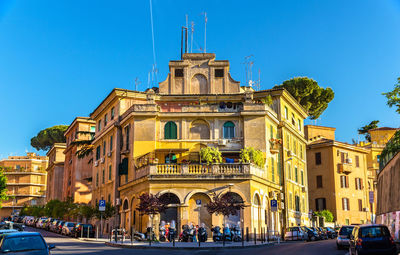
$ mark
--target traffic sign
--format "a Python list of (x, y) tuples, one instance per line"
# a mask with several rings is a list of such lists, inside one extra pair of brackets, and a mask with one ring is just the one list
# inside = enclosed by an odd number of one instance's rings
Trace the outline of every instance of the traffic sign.
[(201, 207), (202, 201), (199, 199), (196, 200), (196, 205), (199, 207)]
[(101, 211), (101, 212), (105, 211), (106, 207), (106, 201), (104, 200), (99, 200), (99, 211)]
[(369, 203), (374, 203), (374, 191), (369, 191)]
[(270, 201), (271, 210), (272, 212), (276, 212), (278, 207), (278, 201), (274, 199)]

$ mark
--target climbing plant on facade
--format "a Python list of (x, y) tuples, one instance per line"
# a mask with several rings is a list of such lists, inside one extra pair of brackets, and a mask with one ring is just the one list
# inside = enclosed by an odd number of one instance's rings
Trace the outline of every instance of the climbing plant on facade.
[(261, 168), (263, 168), (265, 163), (265, 160), (263, 152), (259, 150), (257, 150), (252, 147), (247, 147), (243, 149), (242, 149), (240, 154), (241, 160), (241, 162), (246, 163), (252, 163), (256, 165)]

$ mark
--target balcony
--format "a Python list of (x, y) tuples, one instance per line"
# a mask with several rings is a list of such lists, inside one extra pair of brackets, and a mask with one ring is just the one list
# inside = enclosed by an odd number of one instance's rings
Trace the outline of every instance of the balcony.
[(339, 173), (350, 174), (352, 171), (352, 165), (348, 163), (339, 163), (338, 166), (338, 171)]
[(32, 192), (30, 191), (10, 191), (6, 194), (11, 195), (17, 197), (45, 197), (45, 191)]
[(28, 167), (26, 168), (22, 167), (18, 169), (16, 168), (8, 167), (4, 167), (3, 170), (4, 173), (7, 174), (38, 174), (42, 175), (46, 174), (46, 171), (41, 168), (36, 169), (36, 170), (32, 168)]
[(256, 175), (260, 177), (264, 177), (265, 171), (255, 166), (250, 164), (232, 163), (233, 164), (225, 163), (220, 164), (214, 164), (210, 165), (202, 164), (152, 164), (138, 168), (136, 171), (136, 179), (141, 178), (146, 176), (157, 177), (161, 177), (172, 178), (176, 177), (183, 178), (197, 177), (208, 178), (221, 178), (231, 176), (243, 176)]
[(7, 185), (22, 186), (43, 186), (43, 187), (47, 185), (40, 183), (29, 183), (21, 182), (17, 182), (13, 181), (15, 182), (7, 182)]

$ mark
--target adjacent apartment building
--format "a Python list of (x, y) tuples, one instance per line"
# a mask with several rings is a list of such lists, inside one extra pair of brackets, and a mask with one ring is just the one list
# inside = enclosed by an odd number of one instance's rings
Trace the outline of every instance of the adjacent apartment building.
[(319, 126), (307, 125), (305, 129), (308, 142), (307, 153), (309, 196), (310, 209), (314, 211), (320, 211), (326, 209), (333, 213), (335, 222), (340, 225), (347, 224), (363, 224), (371, 221), (371, 205), (369, 201), (369, 192), (374, 190), (368, 179), (367, 158), (369, 154), (368, 150), (355, 145), (352, 145), (335, 140), (335, 128)]
[(41, 205), (45, 203), (46, 175), (46, 170), (48, 162), (45, 156), (39, 156), (34, 153), (27, 153), (27, 156), (10, 156), (6, 159), (0, 160), (0, 165), (8, 179), (7, 185), (8, 193), (13, 196), (8, 201), (4, 201), (0, 210), (0, 217), (5, 217), (18, 214), (21, 208), (25, 205)]
[[(96, 133), (92, 144), (94, 148), (92, 176), (92, 203), (96, 205), (101, 198), (117, 206), (119, 214), (107, 223), (112, 225), (119, 224), (126, 229), (134, 228), (144, 232), (150, 219), (136, 211), (140, 194), (146, 192), (159, 195), (169, 203), (167, 211), (153, 219), (156, 227), (161, 220), (168, 222), (175, 220), (180, 231), (180, 226), (191, 222), (195, 224), (205, 223), (208, 229), (213, 225), (223, 225), (222, 216), (210, 215), (204, 206), (215, 196), (230, 196), (246, 205), (243, 211), (238, 211), (237, 215), (228, 217), (228, 223), (241, 225), (259, 233), (264, 229), (279, 235), (285, 226), (308, 225), (308, 200), (306, 150), (306, 140), (304, 136), (303, 121), (308, 115), (295, 99), (284, 89), (255, 91), (250, 87), (243, 87), (230, 76), (228, 60), (215, 60), (215, 54), (202, 53), (198, 54), (184, 54), (182, 60), (170, 61), (168, 78), (156, 88), (141, 92), (115, 88), (89, 116), (96, 122)], [(240, 150), (251, 147), (262, 151), (266, 160), (263, 168), (240, 161)], [(206, 147), (218, 148), (222, 155), (223, 163), (208, 165), (201, 161), (199, 151)], [(277, 200), (277, 207), (271, 207), (271, 200)]]
[(74, 203), (84, 203), (86, 204), (91, 203), (92, 195), (92, 174), (93, 156), (91, 152), (82, 156), (77, 155), (77, 152), (81, 150), (85, 146), (90, 147), (95, 133), (95, 122), (87, 117), (76, 117), (65, 132), (64, 135), (66, 139), (66, 147), (63, 153), (65, 154), (64, 173), (62, 185), (59, 187), (62, 191), (62, 199), (65, 200), (69, 198), (73, 200)]
[(53, 199), (63, 200), (63, 191), (61, 188), (63, 184), (64, 174), (64, 163), (65, 157), (63, 153), (66, 147), (66, 143), (55, 143), (52, 147), (47, 153), (48, 161), (49, 161), (47, 169), (46, 168), (47, 174), (47, 182), (46, 197), (46, 201), (55, 200)]

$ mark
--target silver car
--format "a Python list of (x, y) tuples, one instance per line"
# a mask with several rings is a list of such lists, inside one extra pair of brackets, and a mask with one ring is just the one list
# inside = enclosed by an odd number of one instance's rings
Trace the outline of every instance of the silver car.
[(350, 242), (349, 244), (350, 235), (355, 227), (351, 225), (346, 225), (341, 227), (338, 233), (338, 236), (336, 240), (337, 249), (349, 248)]
[(70, 236), (72, 232), (72, 229), (75, 227), (76, 223), (70, 222), (66, 222), (62, 228), (61, 233), (63, 235)]

